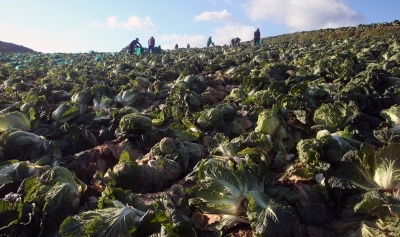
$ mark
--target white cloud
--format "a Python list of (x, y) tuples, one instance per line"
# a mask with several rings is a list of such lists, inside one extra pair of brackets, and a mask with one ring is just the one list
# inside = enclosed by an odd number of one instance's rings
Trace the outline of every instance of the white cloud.
[[(232, 4), (232, 0), (221, 0), (223, 3), (230, 4)], [(220, 1), (220, 0), (210, 0), (211, 3), (216, 4)]]
[(103, 29), (104, 28), (104, 24), (100, 23), (96, 21), (91, 21), (93, 22), (90, 22), (89, 26), (90, 28), (94, 28)]
[(155, 27), (150, 17), (147, 17), (141, 18), (135, 15), (130, 17), (125, 21), (118, 22), (117, 20), (117, 16), (111, 16), (106, 19), (106, 23), (101, 23), (96, 21), (92, 21), (89, 25), (89, 27), (94, 28), (102, 29), (106, 28), (106, 26), (110, 29), (117, 28), (130, 31), (135, 30), (155, 31)]
[(341, 0), (284, 0), (247, 0), (242, 6), (245, 10), (249, 18), (254, 21), (261, 20), (266, 20), (285, 25), (293, 31), (315, 30), (325, 28), (333, 28), (345, 26), (353, 26), (364, 22), (364, 18), (362, 14), (353, 10)]
[(208, 21), (225, 22), (229, 22), (234, 20), (231, 13), (226, 10), (221, 10), (223, 11), (204, 12), (199, 15), (195, 16), (195, 20), (198, 21)]
[(185, 35), (171, 34), (161, 35), (160, 39), (156, 39), (156, 45), (160, 45), (164, 49), (173, 49), (176, 43), (177, 45), (178, 43), (179, 48), (186, 48), (187, 44), (189, 43), (192, 47), (196, 47), (200, 48), (206, 46), (206, 43), (207, 39), (202, 35)]
[(118, 27), (127, 30), (143, 30), (154, 31), (155, 29), (155, 27), (150, 17), (141, 18), (137, 16), (130, 16), (127, 21), (118, 23)]
[(107, 18), (108, 27), (110, 28), (114, 28), (117, 24), (117, 16), (112, 16)]
[(253, 34), (256, 29), (255, 28), (251, 26), (235, 25), (227, 25), (223, 27), (214, 28), (212, 36), (213, 42), (217, 45), (222, 45), (226, 44), (229, 45), (232, 38), (240, 37), (238, 38), (240, 38), (242, 42), (251, 40), (253, 38)]

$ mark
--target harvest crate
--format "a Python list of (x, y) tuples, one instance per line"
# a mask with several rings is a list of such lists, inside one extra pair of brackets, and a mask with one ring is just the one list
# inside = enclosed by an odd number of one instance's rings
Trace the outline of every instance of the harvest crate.
[(135, 53), (136, 55), (140, 55), (144, 53), (144, 49), (139, 47), (136, 47), (135, 49)]

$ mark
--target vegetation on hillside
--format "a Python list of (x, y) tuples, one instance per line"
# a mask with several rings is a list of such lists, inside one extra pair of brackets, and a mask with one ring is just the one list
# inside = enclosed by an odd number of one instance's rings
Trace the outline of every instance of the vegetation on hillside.
[(353, 39), (372, 38), (381, 38), (389, 36), (400, 35), (400, 20), (396, 20), (390, 23), (387, 22), (371, 24), (367, 25), (361, 24), (355, 27), (350, 27), (330, 28), (318, 30), (307, 31), (297, 32), (275, 36), (271, 36), (266, 38), (269, 42), (276, 43), (284, 41), (293, 41), (297, 42), (306, 41), (314, 41), (312, 42), (323, 40), (341, 40), (353, 38)]
[[(162, 53), (130, 56), (126, 53), (93, 52), (76, 54), (0, 53), (0, 236), (72, 236), (231, 237), (247, 236), (294, 237), (400, 236), (400, 37), (397, 33), (398, 21), (390, 23), (299, 33), (265, 39), (261, 46), (246, 42), (239, 47), (220, 46), (162, 51)], [(363, 35), (357, 31), (363, 27)]]

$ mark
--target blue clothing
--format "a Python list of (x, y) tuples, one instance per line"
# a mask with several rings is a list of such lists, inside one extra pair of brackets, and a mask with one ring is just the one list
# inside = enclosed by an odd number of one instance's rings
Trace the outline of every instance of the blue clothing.
[(149, 52), (152, 53), (153, 53), (154, 49), (154, 45), (148, 45)]

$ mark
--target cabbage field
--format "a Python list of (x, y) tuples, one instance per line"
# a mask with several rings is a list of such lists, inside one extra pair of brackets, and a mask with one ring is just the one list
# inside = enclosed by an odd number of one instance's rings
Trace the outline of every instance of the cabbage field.
[(86, 53), (0, 53), (0, 236), (116, 237), (121, 236), (181, 237), (254, 236), (283, 237), (361, 237), (400, 236), (400, 33), (382, 34), (390, 29), (399, 32), (400, 22), (304, 32), (265, 38), (261, 46), (246, 41), (239, 47), (220, 46), (164, 51), (159, 54), (129, 55), (125, 52), (113, 53), (90, 52)]

